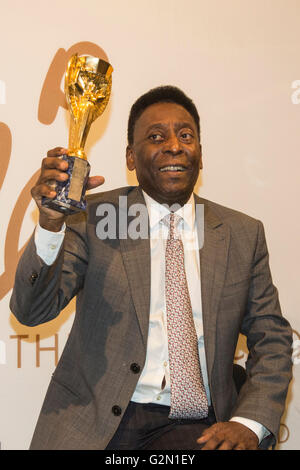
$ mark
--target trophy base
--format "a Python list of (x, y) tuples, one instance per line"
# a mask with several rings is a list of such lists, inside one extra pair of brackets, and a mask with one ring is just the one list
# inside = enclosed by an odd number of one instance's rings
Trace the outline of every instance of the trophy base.
[(42, 204), (43, 206), (60, 212), (66, 215), (70, 215), (82, 211), (86, 210), (85, 192), (90, 169), (90, 165), (87, 161), (77, 157), (66, 155), (62, 155), (60, 158), (67, 161), (69, 166), (66, 172), (69, 176), (68, 180), (63, 182), (57, 181), (54, 182), (53, 187), (57, 194), (53, 199), (42, 197)]

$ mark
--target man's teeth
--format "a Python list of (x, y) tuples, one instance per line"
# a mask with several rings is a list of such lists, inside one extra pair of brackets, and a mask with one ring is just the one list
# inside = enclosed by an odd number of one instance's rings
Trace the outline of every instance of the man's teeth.
[(173, 166), (168, 166), (161, 168), (160, 169), (161, 172), (168, 171), (183, 171), (186, 169), (182, 166), (175, 166), (171, 165)]

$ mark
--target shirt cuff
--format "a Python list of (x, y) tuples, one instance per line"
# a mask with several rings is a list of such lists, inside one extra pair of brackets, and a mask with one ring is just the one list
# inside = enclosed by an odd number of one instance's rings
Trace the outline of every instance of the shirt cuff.
[(230, 419), (230, 421), (240, 422), (239, 423), (244, 425), (246, 426), (256, 434), (259, 440), (259, 443), (266, 437), (270, 434), (270, 431), (261, 424), (251, 419), (246, 418), (242, 417), (235, 417), (235, 416)]
[(48, 265), (52, 265), (56, 259), (62, 244), (65, 234), (66, 224), (65, 226), (65, 222), (59, 232), (54, 232), (43, 229), (38, 223), (37, 225), (34, 237), (37, 253), (38, 256)]

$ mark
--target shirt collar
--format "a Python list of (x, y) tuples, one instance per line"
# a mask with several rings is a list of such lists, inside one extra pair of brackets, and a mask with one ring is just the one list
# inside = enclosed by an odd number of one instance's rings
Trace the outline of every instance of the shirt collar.
[[(143, 190), (142, 190), (145, 200), (149, 216), (150, 229), (153, 229), (166, 215), (170, 213), (169, 209), (166, 206), (159, 203), (152, 198)], [(189, 199), (186, 204), (178, 209), (175, 213), (182, 217), (184, 224), (184, 229), (188, 229), (193, 230), (195, 223), (195, 205), (194, 194), (192, 193)]]

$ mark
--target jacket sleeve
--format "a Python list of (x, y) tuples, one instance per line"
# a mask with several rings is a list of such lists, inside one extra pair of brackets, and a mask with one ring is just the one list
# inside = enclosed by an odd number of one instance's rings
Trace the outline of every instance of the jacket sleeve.
[(288, 387), (292, 374), (291, 348), (292, 342), (292, 330), (287, 320), (282, 316), (277, 289), (273, 284), (269, 264), (269, 257), (262, 223), (258, 222), (257, 242), (253, 262), (251, 281), (246, 314), (242, 322), (241, 333), (247, 337), (247, 345), (249, 353), (246, 365), (247, 379), (240, 392), (234, 412), (235, 416), (243, 416), (258, 421), (273, 434), (267, 438), (266, 446), (274, 444), (278, 434), (280, 423), (280, 419), (283, 413)]
[(11, 310), (20, 323), (29, 326), (33, 326), (53, 320), (68, 303), (79, 291), (83, 285), (88, 259), (88, 252), (86, 240), (86, 230), (85, 215), (80, 214), (70, 217), (71, 223), (67, 225), (65, 237), (62, 246), (54, 263), (49, 266), (43, 262), (41, 258), (37, 255), (35, 243), (33, 234), (18, 264), (13, 291), (10, 302), (10, 306)]

